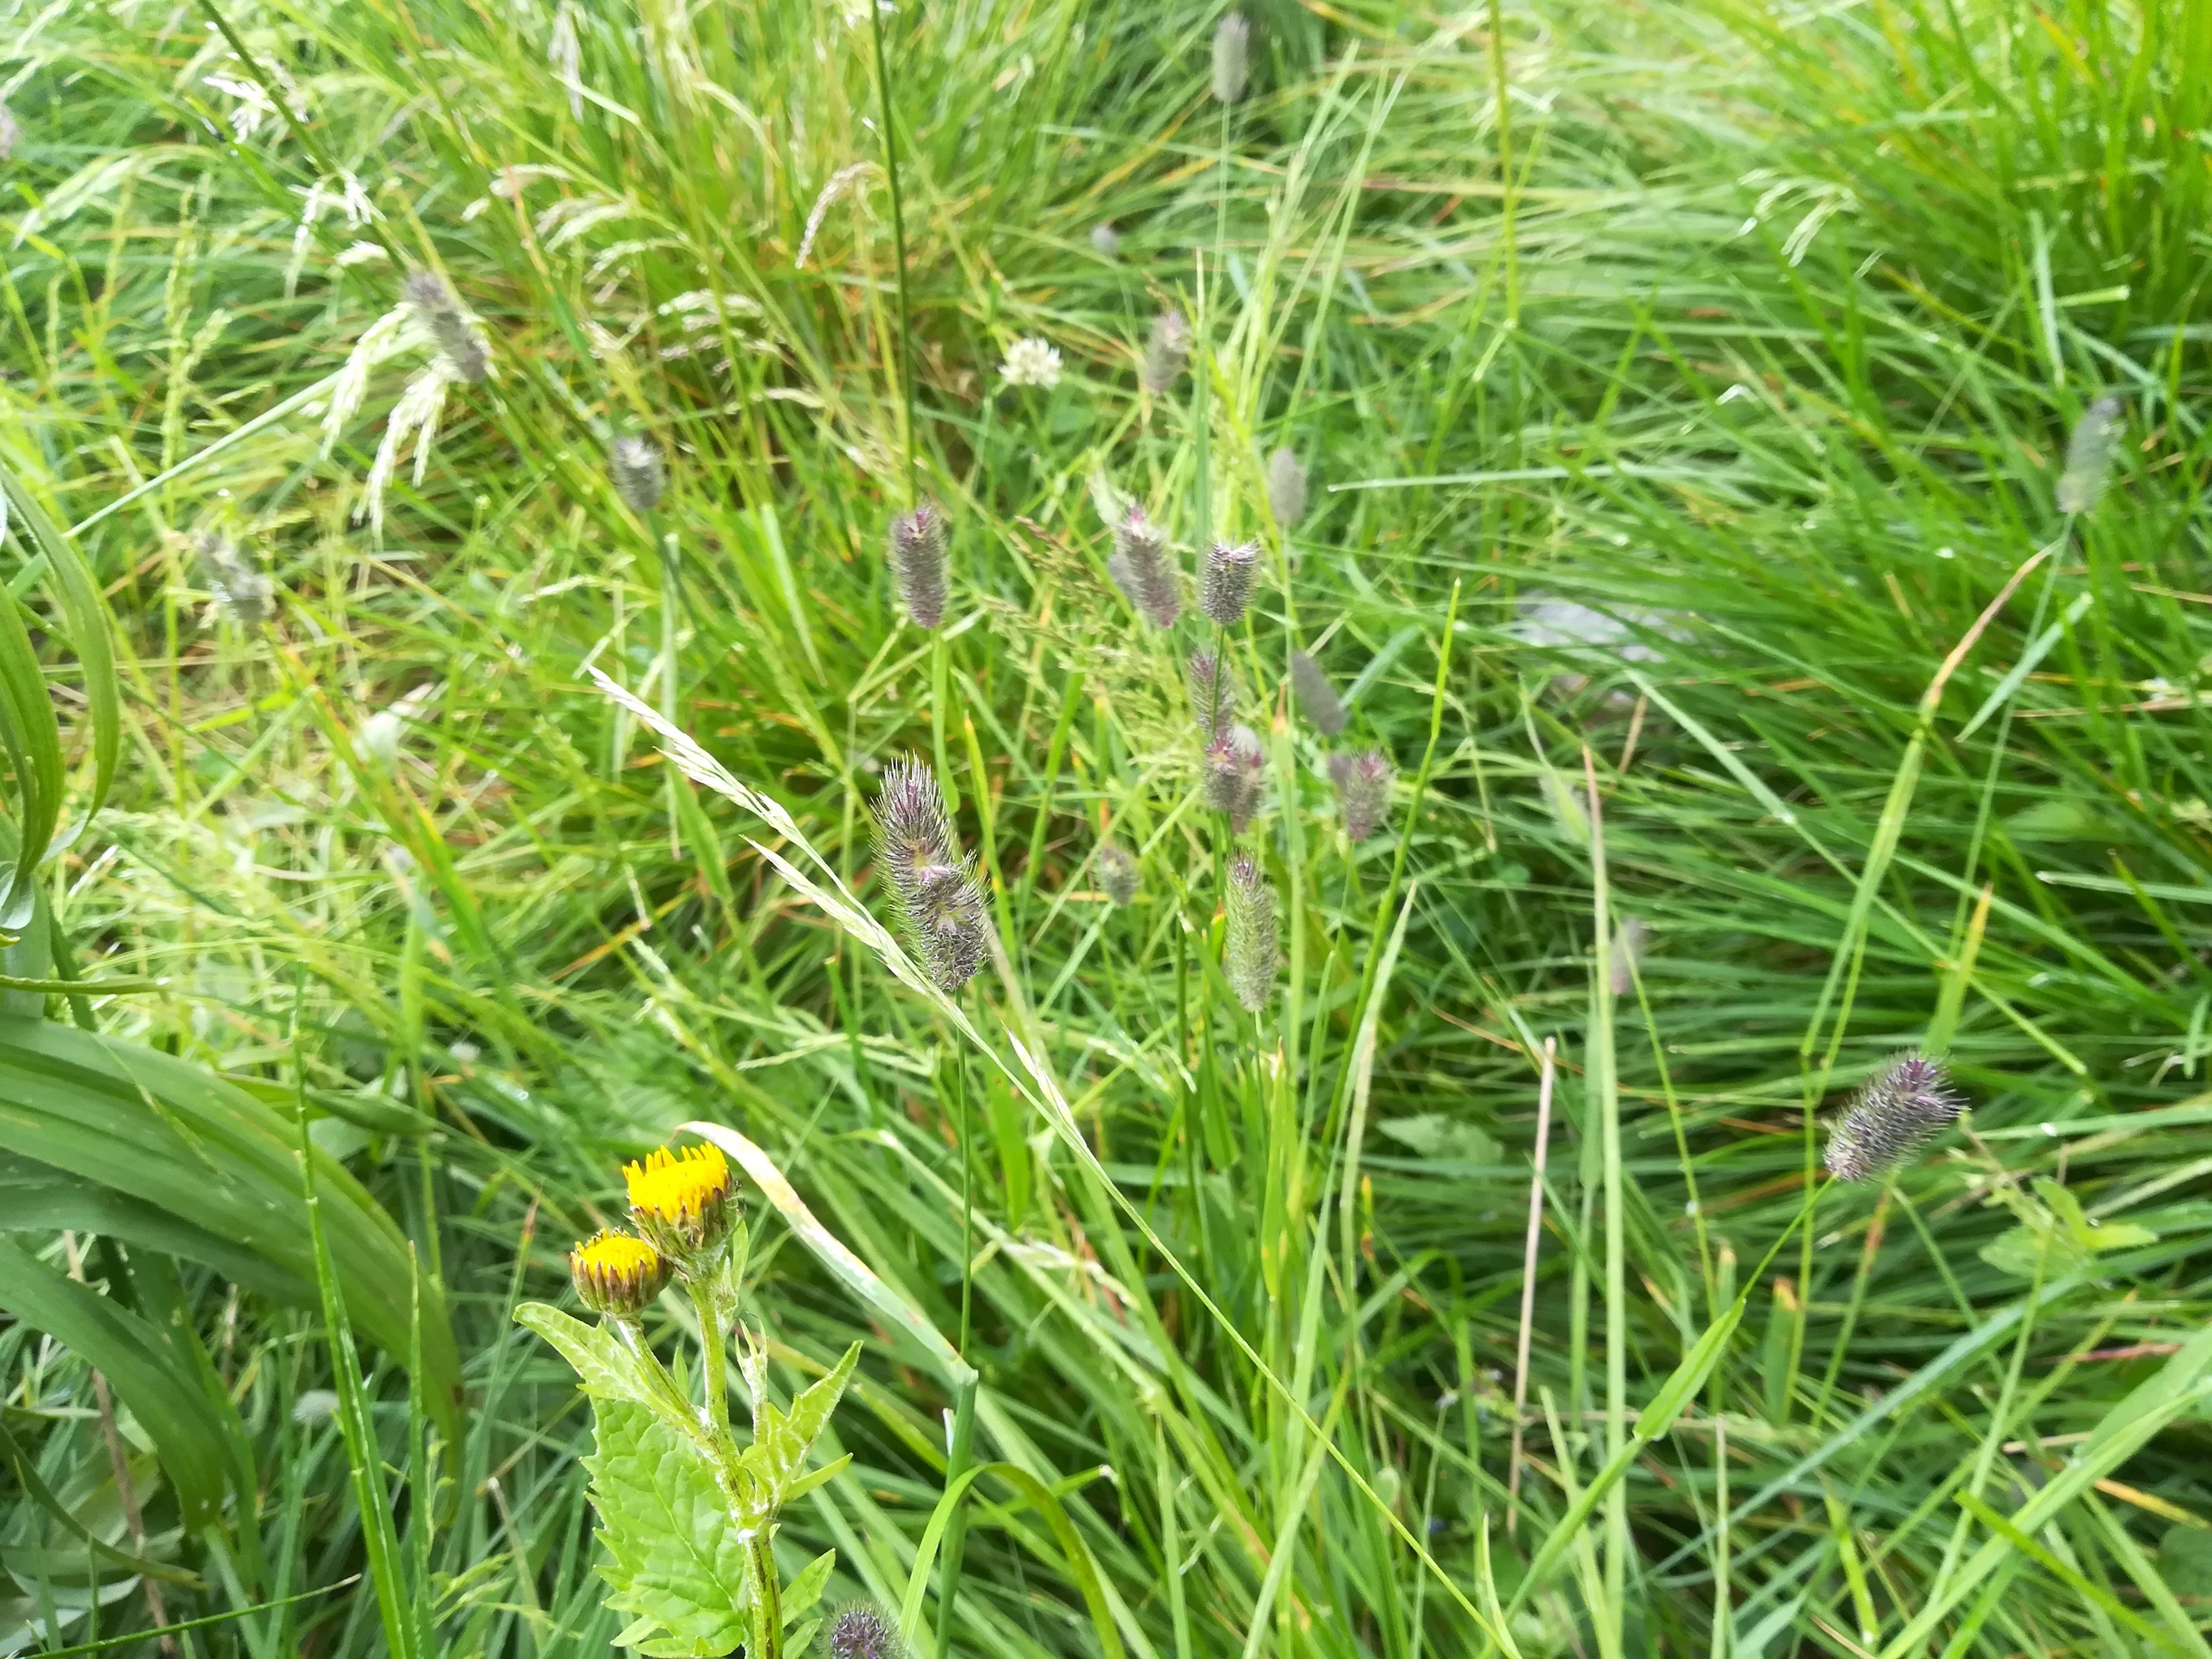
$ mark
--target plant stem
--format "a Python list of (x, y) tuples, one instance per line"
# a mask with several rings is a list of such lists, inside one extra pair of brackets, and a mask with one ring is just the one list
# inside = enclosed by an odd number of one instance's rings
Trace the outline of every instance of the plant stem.
[[(968, 1362), (972, 1334), (972, 1155), (968, 1091), (959, 1063), (956, 1060), (952, 1074), (957, 1099), (958, 1138), (962, 1163), (962, 1285), (958, 1351), (963, 1362)], [(937, 1623), (937, 1650), (940, 1659), (951, 1652), (951, 1617), (961, 1575), (968, 1508), (963, 1504), (953, 1510), (945, 1540)], [(972, 1376), (957, 1392), (945, 1480), (948, 1489), (965, 1474), (972, 1462), (972, 1434), (976, 1383)]]
[(871, 3), (869, 11), (895, 244), (897, 331), (897, 364), (902, 399), (901, 441), (903, 480), (910, 508), (915, 501), (914, 439), (915, 403), (911, 362), (911, 333), (907, 255), (901, 177), (881, 7)]
[(704, 1403), (708, 1431), (719, 1443), (728, 1443), (730, 1435), (726, 1396), (726, 1361), (720, 1310), (711, 1289), (693, 1279), (685, 1285), (701, 1322), (702, 1367), (705, 1382)]
[(747, 1659), (780, 1659), (781, 1636), (780, 1589), (769, 1534), (772, 1522), (750, 1545), (747, 1559), (753, 1595), (753, 1638), (748, 1648)]

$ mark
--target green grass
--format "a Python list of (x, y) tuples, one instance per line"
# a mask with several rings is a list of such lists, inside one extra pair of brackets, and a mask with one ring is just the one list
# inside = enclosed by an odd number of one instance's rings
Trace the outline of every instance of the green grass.
[[(2212, 1625), (2212, 3), (1255, 7), (1252, 90), (1226, 118), (1207, 95), (1213, 10), (973, 0), (882, 15), (903, 267), (866, 9), (759, 3), (0, 3), (0, 85), (14, 118), (0, 453), (82, 552), (114, 608), (123, 760), (109, 806), (46, 866), (46, 891), (82, 975), (166, 982), (94, 1001), (100, 1030), (242, 1080), (342, 1160), (442, 1279), (462, 1359), (465, 1428), (456, 1443), (410, 1389), (406, 1353), (152, 1248), (24, 1222), (0, 1141), (0, 1230), (158, 1318), (173, 1285), (242, 1425), (249, 1503), (185, 1534), (179, 1503), (126, 1411), (132, 1504), (80, 1358), (0, 1322), (0, 1421), (53, 1503), (0, 1475), (0, 1652), (143, 1644), (156, 1613), (109, 1550), (191, 1575), (159, 1587), (160, 1613), (205, 1656), (602, 1652), (625, 1620), (600, 1608), (580, 1455), (589, 1421), (558, 1358), (508, 1318), (561, 1297), (570, 1241), (617, 1216), (617, 1169), (678, 1123), (739, 1127), (908, 1310), (981, 1370), (976, 1461), (1010, 1463), (1064, 1501), (1127, 1651), (1193, 1656), (2203, 1654)], [(794, 1389), (858, 1338), (863, 1354), (831, 1438), (854, 1462), (785, 1520), (785, 1568), (839, 1552), (832, 1595), (897, 1605), (945, 1480), (951, 1372), (756, 1204), (750, 1305)], [(1195, 799), (1200, 767), (1172, 645), (1105, 574), (1103, 507), (1149, 505), (1189, 564), (1209, 531), (1265, 544), (1260, 599), (1230, 641), (1271, 800), (1249, 843), (1279, 896), (1287, 971), (1254, 1021), (1218, 967), (1224, 829)], [(799, 840), (888, 921), (867, 842), (881, 760), (915, 750), (946, 776), (983, 861), (1006, 967), (959, 1005), (975, 1038), (796, 890), (753, 843), (800, 863)], [(420, 480), (397, 471), (379, 538), (356, 520), (410, 346), (369, 372), (365, 401), (326, 447), (321, 406), (407, 267), (441, 269), (483, 321), (497, 376), (449, 397)], [(988, 1475), (940, 1629), (965, 1659), (1099, 1650), (1075, 1560), (1012, 1485)], [(1896, 1048), (1948, 1050), (1972, 1132), (1892, 1183), (1823, 1188), (1817, 1115)], [(1328, 669), (1401, 775), (1389, 833), (1348, 847), (1323, 770), (1325, 745), (1286, 701), (1286, 652)], [(880, 548), (913, 468), (953, 518), (953, 597), (940, 646), (903, 623)], [(88, 805), (98, 763), (76, 611), (8, 544)], [(795, 833), (672, 781), (648, 732), (600, 694), (595, 666), (790, 815)], [(1541, 1053), (1557, 1040), (1522, 1468), (1512, 1413)], [(2053, 489), (2073, 421), (2098, 394), (2126, 399), (2102, 501), (2063, 519)], [(276, 580), (265, 626), (216, 617), (194, 537), (250, 546)], [(613, 435), (652, 435), (670, 453), (670, 494), (648, 523), (617, 501), (603, 456)], [(239, 137), (219, 21), (301, 106)], [(1135, 353), (1170, 304), (1197, 324), (1199, 373), (1149, 399)], [(1634, 1431), (1741, 1291), (1741, 1322), (1669, 1432)], [(1571, 599), (1623, 619), (1626, 643), (1532, 643), (1528, 607)], [(1287, 535), (1266, 507), (1267, 455), (1288, 442), (1312, 465), (1314, 507)], [(1006, 348), (1041, 335), (1062, 350), (1054, 390), (1006, 386)], [(1091, 868), (1109, 825), (1145, 888), (1108, 907)], [(2073, 1244), (2063, 1211), (2154, 1237), (2108, 1253)], [(301, 192), (357, 179), (374, 221)], [(342, 1426), (381, 1440), (382, 1473), (349, 1462)], [(1065, 1094), (1064, 1115), (1016, 1059), (1018, 1037)], [(331, 1354), (359, 1338), (360, 1412)]]

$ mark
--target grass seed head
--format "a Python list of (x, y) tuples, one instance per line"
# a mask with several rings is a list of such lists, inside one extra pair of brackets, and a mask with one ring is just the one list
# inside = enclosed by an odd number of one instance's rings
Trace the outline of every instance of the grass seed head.
[(830, 1619), (825, 1638), (829, 1659), (909, 1659), (907, 1646), (902, 1638), (896, 1619), (884, 1608), (871, 1601), (854, 1601), (840, 1607)]
[(1191, 326), (1179, 310), (1170, 308), (1157, 315), (1141, 359), (1139, 375), (1140, 388), (1153, 396), (1164, 396), (1170, 391), (1186, 368), (1191, 349)]
[(1113, 526), (1115, 550), (1108, 561), (1109, 571), (1133, 605), (1158, 628), (1171, 627), (1181, 613), (1179, 583), (1164, 531), (1150, 520), (1140, 506), (1133, 504), (1125, 517)]
[(1291, 680), (1299, 704), (1310, 722), (1324, 735), (1333, 737), (1343, 732), (1349, 719), (1344, 704), (1320, 665), (1306, 652), (1293, 650), (1290, 656)]
[(1212, 94), (1216, 100), (1227, 106), (1242, 101), (1246, 90), (1249, 73), (1250, 27), (1247, 19), (1240, 13), (1232, 11), (1224, 17), (1217, 27), (1212, 43)]
[(1650, 930), (1647, 923), (1639, 917), (1632, 915), (1622, 918), (1617, 926), (1612, 945), (1609, 979), (1611, 993), (1617, 997), (1631, 995), (1648, 945)]
[(482, 383), (489, 374), (489, 356), (446, 281), (434, 271), (422, 269), (408, 276), (403, 289), (404, 301), (436, 343), (455, 378), (471, 383)]
[(2056, 494), (2060, 512), (2073, 516), (2093, 509), (2106, 487), (2116, 451), (2122, 422), (2123, 401), (2118, 395), (2106, 395), (2092, 403), (2077, 421), (2069, 436), (2063, 467)]
[(984, 905), (964, 852), (957, 845), (933, 770), (916, 756), (896, 759), (884, 769), (884, 785), (874, 807), (875, 839), (878, 857), (924, 972), (941, 990), (955, 992), (979, 970), (986, 954)]
[(610, 451), (609, 469), (611, 479), (618, 495), (632, 510), (641, 514), (652, 512), (664, 497), (666, 473), (661, 452), (651, 440), (637, 435), (626, 435), (616, 439)]
[(1337, 794), (1347, 836), (1354, 842), (1364, 840), (1387, 821), (1395, 769), (1378, 748), (1329, 757), (1328, 773)]
[(1121, 238), (1115, 226), (1109, 222), (1101, 222), (1093, 228), (1090, 234), (1091, 247), (1100, 257), (1109, 260), (1118, 258), (1121, 246)]
[(1132, 903), (1138, 891), (1140, 872), (1137, 859), (1116, 843), (1109, 841), (1100, 844), (1095, 860), (1098, 882), (1112, 902), (1118, 907)]
[(1308, 473), (1292, 449), (1285, 446), (1275, 450), (1270, 459), (1267, 481), (1267, 496), (1271, 511), (1278, 526), (1287, 531), (1304, 520), (1308, 507)]
[(921, 629), (935, 629), (942, 623), (948, 592), (947, 554), (949, 534), (945, 515), (933, 504), (926, 501), (918, 503), (912, 513), (892, 520), (889, 540), (889, 556), (902, 602), (913, 623)]
[(1219, 659), (1209, 651), (1193, 651), (1187, 662), (1188, 690), (1192, 709), (1204, 742), (1210, 746), (1219, 738), (1224, 727), (1233, 722), (1235, 709), (1235, 686)]
[(1231, 627), (1242, 620), (1249, 603), (1256, 567), (1258, 544), (1249, 542), (1234, 544), (1217, 544), (1208, 551), (1202, 571), (1200, 605), (1206, 616), (1222, 627)]
[(1218, 733), (1206, 750), (1205, 797), (1209, 806), (1229, 816), (1233, 833), (1241, 834), (1250, 823), (1264, 796), (1264, 751), (1257, 734), (1248, 726), (1235, 723)]
[(1225, 975), (1242, 1006), (1255, 1013), (1270, 1001), (1281, 963), (1273, 890), (1256, 860), (1248, 854), (1239, 854), (1231, 864), (1225, 905), (1226, 924), (1224, 963)]
[(1832, 1125), (1826, 1156), (1826, 1168), (1838, 1179), (1856, 1182), (1879, 1179), (1899, 1167), (1959, 1117), (1965, 1103), (1940, 1061), (1910, 1050), (1893, 1058), (1862, 1087), (1848, 1109)]

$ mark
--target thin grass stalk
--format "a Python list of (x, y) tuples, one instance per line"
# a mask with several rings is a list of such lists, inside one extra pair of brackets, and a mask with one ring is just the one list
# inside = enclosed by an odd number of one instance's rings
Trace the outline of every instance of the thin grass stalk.
[[(1613, 1045), (1614, 998), (1610, 957), (1613, 927), (1601, 805), (1591, 750), (1584, 744), (1583, 757), (1588, 803), (1592, 875), (1593, 949), (1590, 989), (1592, 1018), (1586, 1039), (1585, 1085), (1595, 1097), (1600, 1121), (1605, 1238), (1604, 1287), (1606, 1316), (1606, 1441), (1608, 1461), (1621, 1456), (1627, 1436), (1626, 1379), (1627, 1323), (1624, 1194), (1619, 1098)], [(1601, 1651), (1620, 1653), (1624, 1633), (1626, 1571), (1629, 1547), (1626, 1486), (1617, 1486), (1607, 1497), (1604, 1571), (1606, 1601), (1597, 1633)]]
[(1538, 1260), (1541, 1234), (1545, 1175), (1556, 1072), (1556, 1038), (1547, 1036), (1543, 1048), (1534, 1159), (1523, 1257), (1523, 1281), (1516, 1359), (1506, 1528), (1509, 1539), (1514, 1535), (1517, 1523)]
[[(972, 1300), (974, 1270), (973, 1221), (973, 1164), (969, 1101), (963, 1060), (956, 1054), (950, 1070), (957, 1101), (957, 1130), (961, 1158), (962, 1267), (959, 1333), (957, 1351), (965, 1364), (972, 1344)], [(953, 1612), (962, 1574), (968, 1507), (963, 1504), (953, 1510), (945, 1535), (935, 1635), (939, 1659), (947, 1659), (951, 1651)], [(957, 1389), (948, 1446), (945, 1485), (947, 1491), (971, 1468), (976, 1382), (971, 1378)]]
[(915, 463), (915, 410), (907, 245), (904, 230), (902, 191), (893, 99), (884, 35), (883, 9), (870, 0), (868, 8), (894, 236), (898, 371), (901, 395), (901, 447), (907, 507), (911, 511), (918, 497)]

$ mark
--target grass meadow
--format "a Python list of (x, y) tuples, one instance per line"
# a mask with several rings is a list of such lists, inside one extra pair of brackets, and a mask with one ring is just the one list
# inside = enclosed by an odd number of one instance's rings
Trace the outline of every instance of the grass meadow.
[[(1252, 1), (1243, 87), (1217, 76), (1218, 9), (1176, 0), (0, 0), (0, 468), (7, 477), (0, 1006), (0, 1655), (158, 1651), (199, 1659), (568, 1659), (616, 1643), (586, 1474), (592, 1412), (518, 1304), (569, 1305), (568, 1248), (623, 1214), (619, 1165), (703, 1121), (748, 1142), (745, 1309), (787, 1396), (861, 1345), (823, 1451), (851, 1461), (782, 1515), (783, 1571), (836, 1551), (824, 1598), (906, 1608), (916, 1659), (2212, 1655), (2212, 0)], [(981, 970), (952, 997), (902, 980), (870, 809), (902, 756), (940, 785), (983, 887)], [(1971, 1113), (1886, 1178), (1829, 1181), (1822, 1126), (1895, 1054), (1943, 1057)], [(1234, 689), (1256, 808), (1240, 833), (1217, 805), (1188, 659), (1206, 650)], [(940, 626), (902, 607), (887, 526), (924, 499), (944, 511), (951, 576)], [(1109, 573), (1128, 505), (1152, 515), (1190, 589), (1164, 629)], [(1224, 916), (1244, 856), (1273, 892), (1281, 963), (1255, 1000)], [(1188, 605), (1209, 546), (1257, 544), (1251, 606), (1224, 627)], [(1394, 773), (1381, 823), (1354, 841), (1330, 764), (1372, 749)], [(1346, 706), (1340, 735), (1291, 686), (1303, 651)], [(665, 1352), (695, 1315), (670, 1296), (646, 1322)]]

